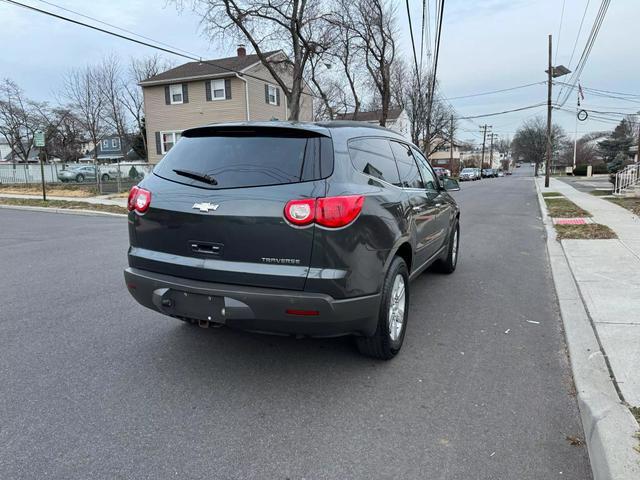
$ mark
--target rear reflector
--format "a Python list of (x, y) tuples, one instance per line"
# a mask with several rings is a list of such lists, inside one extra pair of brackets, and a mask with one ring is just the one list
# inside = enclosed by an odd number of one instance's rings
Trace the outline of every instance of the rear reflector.
[(330, 228), (337, 228), (345, 226), (355, 220), (360, 213), (364, 203), (365, 197), (361, 195), (354, 195), (352, 196), (344, 196), (324, 197), (316, 199), (311, 199), (291, 200), (285, 205), (284, 214), (286, 219), (291, 223), (298, 226), (304, 226), (309, 225), (314, 222), (322, 226)]
[(291, 309), (287, 309), (286, 312), (288, 315), (307, 316), (317, 316), (319, 315), (319, 311), (313, 310), (305, 310)]

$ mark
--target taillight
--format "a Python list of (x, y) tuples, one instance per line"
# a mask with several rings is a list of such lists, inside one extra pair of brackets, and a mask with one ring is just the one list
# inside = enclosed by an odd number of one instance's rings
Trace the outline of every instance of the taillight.
[(352, 196), (342, 196), (317, 198), (316, 217), (315, 221), (320, 225), (331, 228), (337, 228), (350, 224), (360, 213), (363, 206), (365, 197), (361, 195), (356, 195)]
[(285, 218), (291, 223), (298, 226), (303, 226), (308, 225), (314, 222), (322, 226), (330, 228), (337, 228), (345, 226), (352, 222), (361, 212), (365, 197), (361, 195), (356, 195), (352, 196), (345, 196), (325, 197), (314, 199), (293, 200), (288, 202), (285, 207), (284, 212)]
[(133, 186), (129, 194), (127, 204), (129, 212), (130, 211), (134, 210), (139, 213), (143, 213), (147, 211), (150, 205), (151, 199), (151, 192), (137, 186)]
[(307, 225), (313, 222), (315, 215), (316, 203), (314, 199), (305, 199), (303, 200), (292, 200), (287, 203), (285, 207), (284, 212), (286, 219), (293, 224), (300, 226)]

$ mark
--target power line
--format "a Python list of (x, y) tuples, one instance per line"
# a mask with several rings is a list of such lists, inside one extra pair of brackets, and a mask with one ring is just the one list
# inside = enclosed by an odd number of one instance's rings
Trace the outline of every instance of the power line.
[(423, 62), (424, 45), (425, 39), (425, 34), (426, 12), (427, 0), (423, 0), (422, 7), (421, 33), (420, 42), (420, 53), (419, 72), (422, 72)]
[[(600, 30), (610, 3), (610, 0), (602, 0), (601, 5), (582, 53), (577, 65), (569, 81), (570, 85), (575, 85), (580, 77), (587, 62)], [(567, 91), (563, 96), (561, 101), (559, 103), (561, 106), (565, 104), (570, 95), (570, 91)]]
[(518, 108), (485, 114), (477, 115), (473, 116), (459, 117), (459, 119), (471, 119), (488, 117), (501, 115), (509, 113), (517, 112), (534, 108), (536, 108), (547, 105), (545, 101), (540, 103), (536, 104)]
[(414, 38), (410, 10), (409, 4), (409, 0), (406, 0), (406, 8), (409, 26), (411, 41), (413, 53), (414, 62), (416, 74), (418, 78), (418, 84), (420, 84), (420, 71), (418, 66), (418, 62), (417, 58)]
[(546, 81), (542, 81), (538, 82), (535, 82), (517, 86), (496, 90), (478, 93), (459, 96), (452, 97), (448, 97), (448, 100), (452, 100), (468, 98), (495, 94), (524, 88), (536, 85), (546, 84)]
[(560, 21), (557, 39), (555, 56), (554, 59), (554, 64), (558, 63), (557, 62), (557, 59), (560, 42), (563, 23), (563, 19), (564, 15), (565, 7), (566, 0), (563, 0), (561, 12)]
[[(81, 26), (125, 40), (170, 54), (216, 67), (222, 70), (232, 73), (266, 82), (270, 82), (271, 80), (227, 67), (210, 61), (204, 60), (200, 57), (185, 53), (181, 53), (175, 49), (167, 48), (111, 31), (58, 14), (29, 5), (18, 2), (14, 0), (0, 0), (1, 1), (30, 10), (64, 21)], [(321, 97), (313, 93), (302, 91), (301, 94), (321, 99)], [(352, 107), (355, 105), (345, 104)]]
[(569, 69), (571, 66), (572, 61), (574, 57), (577, 45), (579, 40), (583, 25), (590, 2), (590, 0), (587, 0), (587, 1), (582, 17), (579, 27), (575, 42), (573, 47), (571, 56), (567, 66), (568, 66)]
[(42, 3), (55, 7), (59, 9), (79, 16), (116, 29), (136, 36), (155, 43), (172, 49), (177, 50), (190, 55), (197, 55), (192, 52), (167, 44), (163, 42), (137, 33), (88, 15), (82, 13), (45, 0), (36, 0)]

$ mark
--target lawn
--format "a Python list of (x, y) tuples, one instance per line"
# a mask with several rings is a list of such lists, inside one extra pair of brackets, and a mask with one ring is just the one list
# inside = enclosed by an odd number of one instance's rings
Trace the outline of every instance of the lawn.
[(558, 240), (571, 239), (613, 239), (617, 238), (616, 234), (607, 226), (599, 224), (583, 224), (581, 225), (555, 225)]
[(109, 205), (95, 204), (79, 201), (55, 200), (49, 200), (45, 201), (36, 199), (4, 198), (0, 198), (0, 205), (30, 206), (79, 210), (77, 209), (123, 214), (127, 214), (127, 208), (115, 205)]
[(592, 194), (590, 195), (599, 196), (612, 195), (612, 191), (610, 190), (594, 190), (588, 193)]
[(542, 192), (542, 196), (546, 198), (549, 197), (563, 197), (563, 195), (561, 193), (557, 192)]
[[(46, 190), (48, 194), (56, 196), (75, 197), (87, 197), (97, 195), (97, 191), (96, 187), (86, 185), (46, 184)], [(0, 193), (13, 194), (38, 195), (42, 195), (42, 189), (41, 184), (17, 185), (0, 185)]]
[(547, 198), (545, 201), (550, 216), (556, 218), (588, 217), (591, 217), (590, 213), (584, 210), (574, 203), (565, 198)]
[(607, 199), (610, 201), (629, 210), (636, 215), (640, 215), (640, 198), (629, 198), (621, 197), (619, 198), (615, 198)]

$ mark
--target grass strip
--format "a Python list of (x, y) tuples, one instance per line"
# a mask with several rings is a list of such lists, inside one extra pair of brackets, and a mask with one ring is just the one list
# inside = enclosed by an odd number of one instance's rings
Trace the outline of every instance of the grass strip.
[(597, 224), (583, 224), (581, 225), (555, 225), (558, 240), (573, 239), (613, 239), (617, 238), (615, 232), (605, 225)]
[(640, 216), (640, 198), (636, 198), (621, 197), (617, 198), (606, 199), (611, 202), (616, 204), (630, 211), (636, 215)]
[[(46, 190), (48, 194), (56, 196), (77, 197), (79, 198), (97, 195), (97, 188), (86, 185), (60, 184), (46, 184)], [(41, 184), (18, 185), (12, 184), (14, 185), (0, 185), (0, 193), (12, 194), (41, 195), (42, 191)]]
[(591, 195), (598, 196), (603, 196), (612, 195), (612, 191), (610, 190), (594, 190), (589, 192)]
[(550, 217), (559, 218), (586, 217), (590, 217), (591, 214), (574, 203), (565, 198), (549, 198), (545, 200)]
[(51, 200), (46, 201), (35, 199), (7, 198), (0, 198), (0, 205), (28, 206), (64, 209), (79, 210), (77, 209), (86, 210), (122, 214), (127, 214), (127, 208), (115, 205), (95, 204), (81, 201)]
[(558, 192), (542, 192), (542, 196), (546, 198), (547, 197), (564, 197), (564, 195)]

